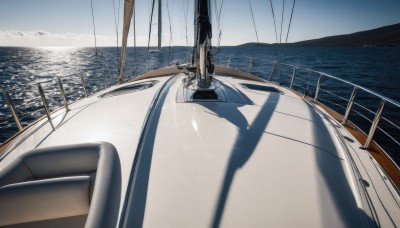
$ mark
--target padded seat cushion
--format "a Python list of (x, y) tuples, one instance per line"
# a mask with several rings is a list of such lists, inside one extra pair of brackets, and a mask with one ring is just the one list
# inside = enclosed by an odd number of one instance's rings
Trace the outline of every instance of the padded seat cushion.
[(115, 227), (117, 222), (119, 209), (121, 188), (121, 169), (118, 154), (115, 148), (112, 144), (104, 142), (99, 142), (34, 149), (23, 154), (6, 167), (0, 171), (0, 225), (13, 224), (28, 224), (33, 221), (55, 220), (61, 217), (65, 218), (88, 214), (85, 226), (89, 228), (108, 227)]
[(11, 184), (0, 188), (0, 226), (31, 222), (52, 219), (75, 216), (88, 214), (90, 205), (89, 198), (90, 176), (76, 176), (72, 177), (57, 178), (19, 183), (15, 184)]

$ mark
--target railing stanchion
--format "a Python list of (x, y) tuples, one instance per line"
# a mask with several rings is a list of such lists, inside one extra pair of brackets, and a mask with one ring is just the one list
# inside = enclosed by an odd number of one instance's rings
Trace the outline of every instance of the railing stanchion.
[(44, 108), (49, 122), (53, 130), (55, 130), (54, 126), (52, 122), (50, 113), (47, 101), (45, 97), (45, 95), (40, 83), (37, 84), (39, 92)]
[(321, 82), (323, 75), (321, 74), (318, 80), (316, 88), (316, 92), (314, 97), (314, 101), (317, 101), (321, 85)]
[(250, 58), (249, 66), (248, 71), (248, 73), (251, 74), (253, 66), (253, 58)]
[(19, 131), (22, 131), (23, 130), (23, 126), (19, 118), (16, 110), (11, 98), (7, 92), (4, 92), (5, 94), (7, 104), (9, 107), (11, 112), (18, 127)]
[(303, 95), (303, 98), (306, 98), (307, 94), (308, 96), (309, 90), (309, 83), (307, 83), (307, 86)]
[(275, 63), (274, 63), (272, 67), (272, 68), (269, 79), (270, 83), (272, 81), (273, 73), (274, 73)]
[(278, 58), (278, 83), (276, 84), (281, 85), (281, 74), (282, 66), (280, 61)]
[(352, 109), (353, 104), (355, 99), (355, 95), (356, 97), (358, 87), (354, 87), (354, 88), (349, 101), (347, 106), (345, 114), (342, 120), (342, 125), (345, 125), (346, 124), (350, 113)]
[(376, 130), (383, 113), (384, 107), (386, 101), (387, 100), (383, 99), (382, 100), (379, 107), (377, 112), (376, 113), (369, 132), (368, 137), (365, 143), (364, 148), (369, 148), (370, 145), (372, 141)]
[(65, 91), (60, 78), (56, 78), (58, 79), (58, 83), (63, 97), (64, 103), (64, 105), (67, 111), (69, 110), (68, 105), (68, 103)]
[(290, 89), (292, 89), (294, 83), (296, 71), (296, 67), (293, 67), (293, 72), (291, 81), (290, 85)]
[(227, 65), (228, 69), (230, 67), (231, 57), (231, 53), (230, 53)]
[(81, 81), (83, 89), (85, 96), (85, 97), (89, 97), (88, 96), (85, 83), (84, 81), (83, 74), (80, 74)]

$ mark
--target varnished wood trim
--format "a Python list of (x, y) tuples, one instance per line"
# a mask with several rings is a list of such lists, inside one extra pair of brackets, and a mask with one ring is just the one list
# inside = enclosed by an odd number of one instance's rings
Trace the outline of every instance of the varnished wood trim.
[[(216, 64), (214, 72), (216, 74), (227, 76), (244, 78), (250, 80), (261, 82), (265, 82), (269, 82), (261, 78), (242, 71), (235, 69), (222, 66)], [(170, 66), (172, 67), (166, 67), (150, 71), (144, 74), (130, 80), (127, 82), (132, 82), (140, 80), (158, 77), (166, 76), (174, 74), (186, 72), (185, 71), (184, 69), (179, 69), (175, 66)]]
[(173, 74), (181, 73), (185, 71), (182, 69), (178, 69), (178, 67), (174, 66), (171, 67), (166, 67), (150, 71), (142, 75), (136, 77), (128, 81), (128, 82), (132, 82), (145, 79), (157, 77), (167, 76)]
[(247, 79), (260, 82), (269, 83), (268, 81), (256, 76), (250, 74), (239, 70), (222, 66), (218, 65), (216, 66), (215, 67), (215, 73), (222, 75), (234, 77), (238, 77)]
[(7, 149), (12, 142), (14, 142), (14, 141), (19, 134), (14, 135), (12, 138), (9, 139), (4, 143), (0, 146), (0, 155)]

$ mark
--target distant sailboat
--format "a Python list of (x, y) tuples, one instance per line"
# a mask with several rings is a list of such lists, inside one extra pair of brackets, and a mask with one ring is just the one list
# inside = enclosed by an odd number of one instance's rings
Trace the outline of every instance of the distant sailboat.
[(149, 52), (151, 53), (155, 53), (160, 52), (161, 48), (162, 34), (162, 5), (161, 0), (153, 0), (152, 5), (151, 15), (150, 32), (151, 33), (152, 22), (153, 16), (154, 11), (155, 1), (158, 1), (158, 9), (157, 7), (158, 13), (158, 23), (157, 21), (158, 29), (157, 33), (158, 37), (158, 44), (157, 49), (150, 49)]

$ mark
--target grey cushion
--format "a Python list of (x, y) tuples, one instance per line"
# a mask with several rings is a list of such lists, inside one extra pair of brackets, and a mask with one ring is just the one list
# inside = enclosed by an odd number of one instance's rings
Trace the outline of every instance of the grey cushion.
[(0, 226), (37, 221), (82, 215), (88, 214), (89, 210), (89, 196), (90, 176), (78, 176), (76, 177), (68, 177), (26, 182), (8, 185), (0, 188)]
[[(63, 201), (52, 200), (53, 192), (59, 191), (58, 186), (66, 186), (68, 190), (74, 192), (71, 196), (71, 203), (76, 204), (76, 213), (71, 213), (64, 211), (64, 217), (80, 215), (84, 211), (82, 202), (76, 202), (76, 200), (81, 201), (82, 197), (78, 192), (78, 184), (80, 189), (86, 189), (86, 198), (84, 203), (90, 204), (90, 208), (85, 227), (116, 227), (119, 209), (121, 186), (121, 174), (119, 157), (114, 146), (110, 143), (100, 142), (36, 149), (32, 150), (24, 154), (4, 169), (0, 171), (0, 188), (5, 190), (0, 192), (0, 200), (6, 197), (8, 201), (23, 202), (16, 199), (18, 194), (12, 194), (6, 189), (15, 189), (26, 194), (31, 194), (26, 198), (31, 200), (36, 199), (40, 196), (45, 207), (38, 207), (38, 213), (44, 213), (54, 207), (61, 207)], [(30, 221), (38, 221), (44, 219), (42, 217), (28, 216), (24, 219), (22, 215), (19, 219), (12, 220), (15, 224)], [(83, 174), (86, 179), (84, 186), (67, 178), (81, 178)], [(11, 209), (6, 204), (0, 203), (0, 212)], [(57, 219), (60, 214), (50, 214), (45, 219)], [(21, 204), (21, 207), (27, 206), (27, 211), (32, 205)], [(5, 215), (0, 213), (0, 221), (2, 221)], [(58, 194), (65, 194), (67, 190)], [(11, 215), (17, 211), (10, 211)], [(34, 217), (38, 220), (32, 220)]]
[(12, 225), (7, 226), (7, 228), (69, 228), (84, 227), (87, 217), (87, 215), (83, 215), (79, 216), (67, 217), (63, 218), (55, 219), (39, 221), (27, 223), (18, 224)]

